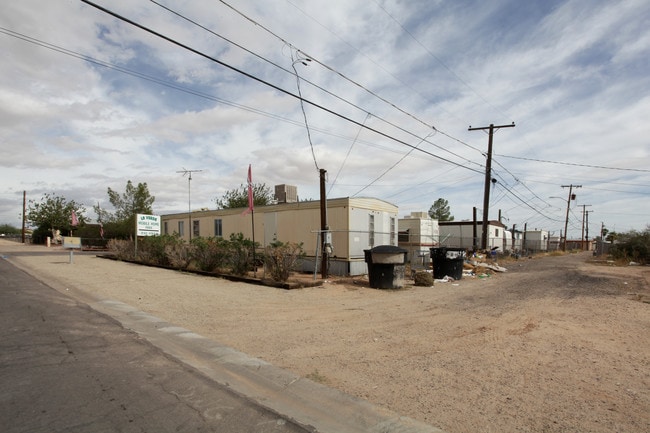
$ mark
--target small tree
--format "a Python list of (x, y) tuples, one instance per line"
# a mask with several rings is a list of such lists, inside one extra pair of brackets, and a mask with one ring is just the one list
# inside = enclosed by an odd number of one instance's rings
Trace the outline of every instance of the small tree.
[[(243, 184), (242, 183), (238, 189), (233, 189), (228, 191), (220, 198), (215, 199), (215, 202), (218, 209), (223, 209), (244, 208), (248, 207), (248, 186)], [(263, 183), (253, 183), (253, 202), (254, 206), (264, 206), (269, 204), (273, 199), (273, 194), (270, 187), (268, 187)]]
[(430, 208), (428, 212), (429, 216), (433, 219), (440, 221), (453, 221), (454, 217), (450, 213), (450, 208), (447, 200), (442, 198), (438, 198)]
[(73, 211), (77, 218), (79, 226), (85, 224), (84, 207), (78, 204), (74, 200), (69, 202), (63, 197), (47, 193), (42, 196), (40, 203), (30, 199), (27, 214), (27, 219), (31, 224), (37, 228), (36, 233), (50, 233), (55, 236), (57, 230), (62, 231), (71, 231), (74, 227), (72, 224), (72, 217)]
[(112, 213), (105, 209), (98, 206), (94, 206), (94, 211), (98, 216), (98, 220), (102, 222), (106, 236), (110, 237), (125, 238), (132, 238), (135, 234), (135, 222), (136, 214), (153, 214), (152, 206), (156, 198), (151, 195), (148, 189), (147, 183), (139, 183), (135, 187), (130, 179), (126, 185), (125, 192), (121, 194), (109, 187), (108, 192), (109, 201), (116, 211)]
[(246, 274), (253, 265), (252, 255), (253, 249), (257, 246), (249, 239), (245, 238), (242, 232), (230, 235), (230, 239), (228, 244), (230, 260), (232, 274), (241, 276)]

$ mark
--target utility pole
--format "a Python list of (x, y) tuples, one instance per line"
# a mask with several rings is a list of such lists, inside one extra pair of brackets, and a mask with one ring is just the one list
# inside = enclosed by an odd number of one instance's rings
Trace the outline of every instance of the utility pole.
[(489, 139), (488, 140), (488, 148), (486, 160), (486, 170), (484, 190), (483, 215), (483, 223), (482, 221), (483, 228), (481, 246), (483, 250), (487, 250), (488, 227), (489, 205), (490, 184), (492, 180), (491, 175), (491, 165), (492, 157), (493, 137), (494, 131), (503, 128), (515, 127), (514, 121), (509, 125), (500, 125), (496, 126), (492, 124), (486, 127), (479, 127), (475, 128), (469, 127), (468, 131), (483, 130), (488, 130)]
[(576, 198), (572, 192), (573, 188), (581, 188), (583, 185), (576, 185), (570, 184), (572, 185), (562, 185), (561, 188), (569, 188), (569, 192), (567, 202), (567, 206), (565, 222), (564, 233), (564, 241), (562, 246), (562, 250), (566, 252), (567, 236), (568, 223), (570, 204), (571, 200)]
[(182, 171), (177, 171), (177, 173), (182, 173), (183, 176), (188, 175), (188, 217), (189, 223), (188, 227), (189, 239), (191, 242), (192, 236), (192, 231), (191, 208), (191, 187), (192, 173), (201, 172), (204, 170), (188, 170), (184, 168)]
[[(585, 220), (587, 216), (586, 207), (592, 205), (581, 205), (583, 208), (582, 230), (581, 236), (582, 244), (583, 242), (582, 248), (583, 252), (586, 248), (585, 247), (585, 240), (586, 242), (585, 233)], [(588, 233), (588, 228), (587, 231)]]
[(477, 247), (477, 208), (473, 206), (473, 225), (472, 223), (473, 231), (473, 252), (476, 252), (478, 248)]
[(586, 211), (586, 215), (585, 213), (586, 218), (585, 235), (585, 239), (587, 247), (589, 246), (589, 221), (588, 217), (589, 213), (593, 213), (595, 211)]
[(320, 177), (320, 205), (321, 227), (321, 249), (322, 253), (321, 270), (321, 277), (325, 280), (328, 276), (328, 271), (330, 240), (329, 241), (330, 234), (327, 219), (327, 211), (326, 190), (325, 186), (326, 180), (326, 175), (327, 171), (323, 169), (319, 169)]
[(23, 204), (22, 221), (21, 242), (24, 244), (26, 240), (26, 192), (24, 189), (23, 194)]

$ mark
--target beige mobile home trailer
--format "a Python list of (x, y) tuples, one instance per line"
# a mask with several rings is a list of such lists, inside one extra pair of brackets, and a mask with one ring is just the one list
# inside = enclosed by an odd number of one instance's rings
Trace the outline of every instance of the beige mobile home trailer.
[[(245, 209), (241, 208), (236, 209), (192, 211), (191, 215), (187, 212), (162, 216), (163, 234), (179, 234), (184, 240), (189, 240), (188, 226), (192, 228), (192, 237), (222, 237), (228, 239), (231, 234), (243, 233), (246, 238), (252, 239), (254, 221), (255, 240), (259, 245), (265, 246), (276, 240), (284, 242), (302, 242), (306, 257), (303, 261), (303, 271), (313, 271), (320, 256), (320, 236), (321, 226), (320, 201), (301, 201), (303, 202), (282, 203), (256, 207), (253, 214), (242, 215)], [(348, 198), (327, 199), (327, 216), (332, 245), (329, 270), (332, 275), (362, 275), (368, 272), (364, 257), (364, 250), (380, 245), (397, 245), (397, 206), (375, 198)]]

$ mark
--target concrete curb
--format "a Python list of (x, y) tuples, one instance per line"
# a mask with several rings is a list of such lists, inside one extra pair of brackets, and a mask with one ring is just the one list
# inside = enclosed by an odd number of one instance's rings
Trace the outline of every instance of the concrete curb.
[(167, 354), (196, 369), (218, 383), (268, 409), (285, 416), (315, 432), (348, 433), (358, 432), (385, 433), (444, 433), (441, 430), (410, 418), (401, 416), (391, 411), (304, 378), (252, 357), (185, 329), (143, 312), (129, 305), (116, 301), (104, 300), (88, 303), (92, 308), (115, 319), (128, 329), (132, 330)]

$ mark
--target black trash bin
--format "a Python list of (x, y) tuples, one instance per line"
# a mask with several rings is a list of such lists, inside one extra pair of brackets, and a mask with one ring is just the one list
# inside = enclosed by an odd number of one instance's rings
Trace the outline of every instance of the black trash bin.
[(368, 250), (364, 250), (365, 258), (368, 268), (369, 284), (371, 288), (388, 289), (398, 289), (404, 287), (405, 271), (405, 266), (407, 259), (407, 250), (391, 245), (381, 245)]
[(436, 248), (430, 248), (431, 256), (433, 263), (433, 270), (434, 278), (441, 279), (447, 276), (458, 280), (462, 278), (463, 266), (465, 259), (465, 249), (459, 248), (440, 247)]

